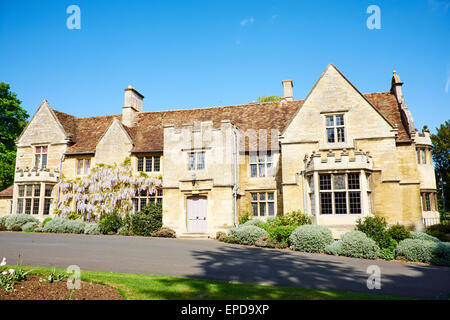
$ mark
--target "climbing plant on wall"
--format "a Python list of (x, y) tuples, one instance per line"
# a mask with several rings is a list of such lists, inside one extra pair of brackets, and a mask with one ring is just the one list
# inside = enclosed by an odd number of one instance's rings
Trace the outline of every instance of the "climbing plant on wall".
[(66, 217), (75, 209), (77, 213), (82, 215), (83, 220), (92, 221), (97, 221), (115, 210), (123, 216), (132, 210), (132, 199), (135, 195), (137, 191), (145, 191), (150, 194), (154, 194), (158, 188), (162, 186), (161, 180), (152, 178), (143, 172), (133, 173), (131, 165), (131, 161), (128, 157), (122, 164), (109, 165), (99, 164), (91, 169), (90, 174), (84, 177), (71, 180), (66, 178), (62, 175), (59, 187), (59, 201), (55, 210), (55, 214)]

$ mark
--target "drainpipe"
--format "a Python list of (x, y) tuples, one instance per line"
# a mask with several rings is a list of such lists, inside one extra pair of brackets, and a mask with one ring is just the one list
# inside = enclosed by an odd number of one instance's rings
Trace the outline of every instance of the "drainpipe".
[(303, 170), (301, 171), (302, 179), (302, 183), (303, 199), (303, 208), (304, 214), (307, 214), (306, 198), (305, 187), (305, 170)]
[(233, 188), (234, 206), (234, 224), (236, 228), (238, 224), (237, 213), (237, 192), (238, 188), (237, 179), (237, 135), (235, 130), (233, 130), (233, 140), (234, 138), (233, 145), (233, 151), (234, 171), (234, 184)]

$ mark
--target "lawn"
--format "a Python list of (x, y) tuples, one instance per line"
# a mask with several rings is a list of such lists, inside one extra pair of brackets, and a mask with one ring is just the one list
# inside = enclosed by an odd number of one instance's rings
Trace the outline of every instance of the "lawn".
[[(211, 300), (215, 299), (234, 300), (281, 299), (279, 300), (322, 300), (339, 299), (346, 300), (367, 299), (371, 300), (376, 299), (400, 299), (402, 298), (382, 295), (334, 291), (317, 290), (304, 288), (283, 287), (237, 283), (233, 283), (222, 281), (203, 280), (168, 276), (163, 276), (90, 271), (82, 271), (81, 276), (81, 280), (108, 285), (117, 289), (122, 296), (128, 300), (168, 300), (177, 299), (182, 300), (186, 299), (193, 300)], [(52, 268), (40, 267), (20, 266), (25, 270), (33, 270), (31, 274), (46, 275), (51, 273)], [(56, 269), (57, 272), (65, 272), (65, 269)], [(15, 268), (18, 266), (8, 266), (8, 268)]]

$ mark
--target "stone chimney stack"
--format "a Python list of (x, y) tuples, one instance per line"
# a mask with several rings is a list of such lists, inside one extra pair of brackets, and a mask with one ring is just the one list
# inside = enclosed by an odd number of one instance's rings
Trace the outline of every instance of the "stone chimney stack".
[(292, 91), (293, 85), (293, 81), (291, 80), (282, 80), (283, 90), (283, 96), (284, 100), (288, 101), (292, 101), (293, 99), (293, 89)]
[(404, 104), (404, 100), (402, 90), (403, 81), (402, 83), (398, 74), (397, 75), (395, 70), (394, 69), (391, 85), (391, 93), (394, 94), (397, 99), (397, 100), (400, 105)]
[(130, 127), (134, 125), (136, 118), (136, 114), (143, 111), (143, 102), (144, 96), (141, 94), (130, 85), (125, 90), (125, 100), (124, 105), (122, 109), (122, 121), (123, 125)]

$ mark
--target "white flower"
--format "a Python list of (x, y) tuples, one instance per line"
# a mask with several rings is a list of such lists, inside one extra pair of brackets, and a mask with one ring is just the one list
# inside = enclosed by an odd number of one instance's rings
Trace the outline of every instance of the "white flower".
[(6, 259), (5, 256), (0, 264), (0, 266), (2, 266), (6, 265)]
[(15, 270), (14, 269), (10, 269), (8, 270), (11, 275), (14, 274)]
[(8, 272), (7, 271), (3, 271), (2, 273), (3, 275), (7, 275)]

